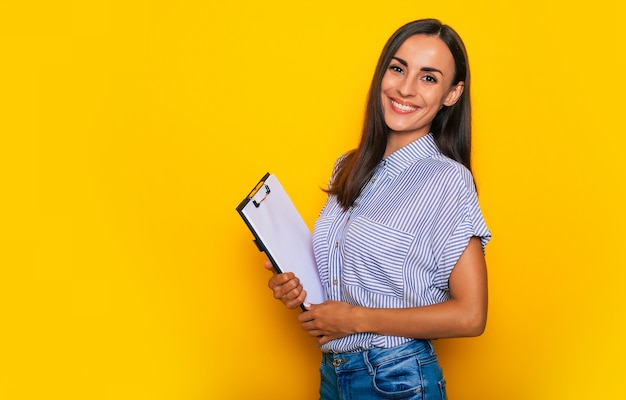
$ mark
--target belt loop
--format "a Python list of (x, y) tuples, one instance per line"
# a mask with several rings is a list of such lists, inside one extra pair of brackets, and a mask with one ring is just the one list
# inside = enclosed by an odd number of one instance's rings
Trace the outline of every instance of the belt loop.
[(435, 355), (436, 354), (436, 350), (435, 350), (434, 346), (430, 340), (427, 340), (425, 341), (427, 345), (429, 350), (429, 354), (431, 355)]
[(362, 355), (364, 363), (366, 366), (370, 375), (373, 376), (374, 374), (374, 369), (369, 360), (369, 354), (370, 350), (366, 350), (362, 352)]

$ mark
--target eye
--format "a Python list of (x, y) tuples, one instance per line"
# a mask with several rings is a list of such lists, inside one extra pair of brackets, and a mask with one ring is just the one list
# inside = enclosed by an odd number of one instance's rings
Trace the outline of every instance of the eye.
[(422, 77), (423, 80), (430, 83), (437, 83), (437, 79), (434, 76), (430, 75), (424, 75), (426, 76)]
[(389, 70), (400, 74), (404, 73), (404, 69), (397, 65), (391, 65), (389, 68)]

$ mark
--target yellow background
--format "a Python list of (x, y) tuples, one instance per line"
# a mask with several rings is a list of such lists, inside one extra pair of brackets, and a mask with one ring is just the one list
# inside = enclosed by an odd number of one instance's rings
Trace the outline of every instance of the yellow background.
[(624, 60), (624, 7), (621, 2), (519, 1), (373, 2), (351, 1), (218, 1), (214, 0), (1, 1), (0, 5), (0, 171), (2, 194), (0, 217), (0, 399), (317, 399), (319, 351), (294, 320), (298, 311), (287, 311), (271, 297), (262, 260), (234, 207), (266, 170), (276, 173), (311, 226), (325, 198), (322, 192), (335, 157), (357, 144), (366, 90), (379, 53), (387, 37), (405, 21), (436, 16), (457, 29), (468, 47), (473, 75), (474, 165), (483, 211), (494, 236), (486, 251), (490, 275), (490, 315), (486, 333), (478, 338), (437, 341), (453, 400), (616, 399), (626, 397), (625, 379), (625, 217)]

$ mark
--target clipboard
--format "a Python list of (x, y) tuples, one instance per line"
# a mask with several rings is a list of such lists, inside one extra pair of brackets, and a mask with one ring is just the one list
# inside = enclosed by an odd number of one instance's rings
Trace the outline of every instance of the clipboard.
[(312, 304), (324, 303), (325, 297), (313, 252), (311, 232), (288, 195), (274, 174), (266, 173), (260, 181), (236, 209), (247, 225), (254, 237), (254, 241), (261, 252), (265, 252), (274, 267), (279, 273), (292, 272), (299, 278), (302, 285), (307, 294), (305, 301)]

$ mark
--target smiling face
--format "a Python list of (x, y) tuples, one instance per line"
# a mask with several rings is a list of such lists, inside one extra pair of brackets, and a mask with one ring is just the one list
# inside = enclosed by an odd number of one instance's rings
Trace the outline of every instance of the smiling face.
[(455, 65), (453, 57), (446, 44), (437, 36), (418, 34), (410, 37), (401, 45), (388, 66), (381, 83), (381, 97), (385, 123), (391, 129), (388, 145), (387, 154), (429, 133), (432, 121), (442, 107), (454, 105), (463, 92), (463, 82), (453, 82), (455, 71)]

